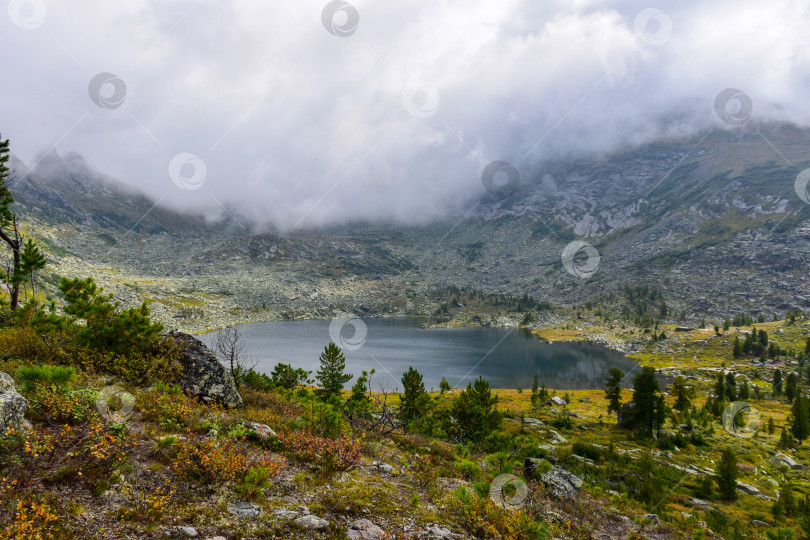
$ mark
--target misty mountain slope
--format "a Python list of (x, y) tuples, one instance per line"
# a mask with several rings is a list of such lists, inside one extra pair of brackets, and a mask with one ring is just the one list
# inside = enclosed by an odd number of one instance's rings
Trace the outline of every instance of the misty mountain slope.
[[(761, 126), (761, 132), (715, 131), (693, 139), (656, 142), (595, 163), (574, 165), (567, 169), (558, 164), (502, 201), (481, 204), (473, 218), (446, 227), (447, 236), (412, 231), (420, 243), (399, 253), (412, 253), (427, 281), (437, 285), (453, 283), (481, 287), (506, 293), (526, 293), (564, 303), (582, 302), (594, 293), (633, 282), (661, 283), (668, 297), (687, 312), (705, 310), (722, 314), (732, 309), (771, 310), (806, 307), (810, 208), (794, 193), (795, 176), (808, 165), (809, 132), (789, 126)], [(597, 247), (601, 257), (598, 271), (586, 281), (569, 274), (562, 269), (561, 254), (566, 245), (577, 238)], [(441, 239), (442, 248), (437, 250), (436, 235)]]
[[(219, 225), (157, 205), (133, 188), (97, 174), (77, 155), (46, 154), (31, 171), (18, 176), (15, 192), (24, 215), (39, 232), (62, 274), (76, 274), (104, 268), (103, 280), (126, 303), (148, 298), (161, 318), (171, 318), (190, 306), (205, 305), (207, 313), (219, 309), (241, 319), (281, 317), (286, 313), (328, 317), (341, 310), (371, 313), (417, 313), (430, 310), (430, 302), (420, 303), (414, 295), (453, 285), (515, 295), (527, 294), (556, 303), (575, 304), (627, 284), (648, 283), (662, 287), (667, 302), (680, 312), (727, 315), (738, 310), (770, 313), (809, 307), (810, 207), (794, 193), (795, 176), (808, 165), (809, 132), (787, 125), (764, 125), (757, 129), (708, 132), (694, 138), (658, 141), (597, 160), (550, 164), (526, 180), (506, 198), (484, 197), (463, 215), (421, 227), (403, 224), (348, 224), (292, 233), (254, 232), (251, 224), (237, 216)], [(564, 249), (574, 239), (589, 242), (600, 252), (596, 272), (586, 279), (567, 273), (560, 258)]]

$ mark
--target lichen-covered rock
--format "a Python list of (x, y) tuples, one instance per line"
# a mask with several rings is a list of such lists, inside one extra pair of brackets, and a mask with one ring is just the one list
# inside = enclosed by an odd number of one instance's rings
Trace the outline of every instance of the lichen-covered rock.
[(389, 537), (383, 530), (368, 519), (358, 519), (351, 523), (346, 534), (347, 538), (351, 540), (384, 540)]
[(306, 529), (313, 530), (319, 530), (327, 528), (330, 523), (326, 520), (313, 515), (306, 515), (295, 519), (294, 523)]
[(248, 502), (237, 502), (228, 505), (227, 510), (228, 512), (241, 518), (255, 519), (261, 514), (261, 508), (256, 504)]
[(171, 332), (168, 336), (173, 338), (181, 345), (182, 351), (180, 361), (183, 366), (181, 385), (187, 394), (197, 397), (205, 402), (215, 402), (230, 408), (239, 408), (243, 407), (243, 401), (236, 388), (235, 383), (228, 370), (220, 363), (203, 342), (188, 334), (177, 332)]
[(0, 434), (5, 433), (8, 429), (18, 426), (24, 422), (24, 414), (28, 407), (28, 401), (21, 395), (17, 392), (12, 378), (4, 372), (0, 372)]
[(553, 466), (551, 470), (541, 476), (541, 480), (549, 494), (558, 499), (575, 499), (578, 495), (582, 485), (582, 480), (572, 473), (557, 466)]

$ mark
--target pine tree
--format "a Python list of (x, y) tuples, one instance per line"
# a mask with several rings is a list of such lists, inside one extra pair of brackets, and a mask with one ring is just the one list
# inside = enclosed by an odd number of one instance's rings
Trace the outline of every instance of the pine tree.
[(672, 391), (676, 398), (674, 405), (674, 409), (683, 412), (687, 411), (691, 406), (691, 398), (695, 396), (694, 388), (687, 386), (686, 381), (683, 376), (679, 376), (674, 379), (672, 386)]
[(734, 340), (733, 349), (733, 357), (736, 359), (742, 357), (742, 347), (738, 336), (735, 336)]
[(719, 398), (723, 398), (726, 394), (725, 387), (725, 380), (724, 373), (720, 372), (717, 377), (714, 388), (714, 396)]
[(46, 267), (47, 261), (40, 251), (35, 242), (29, 237), (24, 245), (21, 255), (20, 270), (20, 274), (27, 276), (30, 280), (32, 288), (32, 297), (35, 301), (36, 295), (34, 273)]
[(422, 376), (416, 369), (410, 366), (408, 371), (404, 373), (401, 380), (403, 385), (404, 392), (401, 397), (398, 417), (406, 430), (409, 423), (421, 417), (426, 413), (429, 406), (430, 398), (425, 389)]
[(785, 516), (790, 517), (794, 515), (796, 511), (796, 502), (792, 486), (788, 481), (782, 488), (780, 492), (778, 501), (782, 508)]
[(652, 437), (656, 418), (656, 405), (657, 393), (661, 390), (655, 376), (655, 368), (648, 366), (642, 368), (641, 372), (634, 376), (633, 381), (633, 394), (632, 423), (640, 432), (649, 437)]
[(777, 368), (774, 372), (772, 384), (772, 392), (774, 396), (778, 396), (782, 395), (783, 391), (783, 379), (781, 370)]
[(750, 397), (750, 389), (747, 381), (745, 379), (740, 387), (739, 394), (739, 399), (743, 401), (747, 401)]
[(6, 272), (0, 271), (0, 278), (10, 286), (10, 306), (12, 310), (16, 310), (19, 302), (19, 290), (24, 275), (20, 272), (22, 239), (19, 234), (17, 216), (11, 211), (10, 206), (15, 202), (9, 187), (12, 172), (6, 165), (10, 158), (9, 139), (4, 140), (0, 139), (0, 240), (6, 243), (11, 252), (12, 258), (12, 265)]
[(443, 393), (449, 392), (452, 388), (444, 376), (442, 379), (440, 383), (440, 392)]
[(734, 372), (728, 372), (725, 377), (725, 393), (728, 401), (732, 402), (736, 401), (737, 397), (736, 388), (736, 380)]
[(791, 427), (792, 434), (800, 443), (810, 435), (810, 398), (802, 392), (795, 398), (791, 409), (791, 413), (793, 420)]
[(769, 435), (773, 435), (775, 431), (775, 425), (774, 421), (772, 417), (768, 417), (767, 427), (767, 431)]
[(784, 393), (786, 398), (790, 401), (792, 401), (796, 395), (797, 389), (798, 378), (795, 372), (789, 372), (785, 378), (784, 389)]
[(491, 432), (499, 427), (502, 419), (501, 413), (497, 409), (498, 397), (492, 394), (488, 381), (480, 377), (473, 383), (469, 383), (467, 388), (461, 392), (458, 399), (454, 401), (451, 411), (451, 415), (458, 429), (463, 440), (480, 442), (488, 436)]
[[(787, 427), (783, 427), (781, 432), (779, 444), (778, 445), (782, 448), (787, 449), (793, 447), (793, 437), (790, 431)], [(792, 424), (792, 418), (790, 422)]]
[(345, 358), (339, 347), (331, 341), (325, 348), (319, 358), (320, 362), (320, 368), (315, 375), (321, 386), (316, 392), (322, 400), (327, 400), (333, 396), (337, 395), (339, 396), (344, 384), (353, 378), (352, 374), (344, 374), (345, 364)]
[(608, 402), (607, 413), (616, 412), (618, 415), (621, 405), (621, 384), (624, 374), (620, 369), (615, 367), (610, 369), (609, 374), (605, 381), (606, 388), (605, 392)]
[(346, 409), (359, 418), (370, 418), (371, 401), (368, 395), (370, 387), (370, 382), (371, 378), (376, 371), (373, 368), (370, 372), (363, 370), (361, 374), (357, 379), (351, 390), (351, 394), (346, 403)]
[(666, 404), (665, 399), (663, 394), (658, 394), (655, 400), (655, 410), (654, 425), (657, 439), (661, 439), (661, 431), (665, 423), (669, 410)]
[(737, 496), (737, 489), (736, 480), (738, 472), (736, 456), (729, 448), (723, 450), (720, 461), (718, 462), (716, 470), (718, 487), (720, 496), (723, 500), (730, 501), (735, 500)]

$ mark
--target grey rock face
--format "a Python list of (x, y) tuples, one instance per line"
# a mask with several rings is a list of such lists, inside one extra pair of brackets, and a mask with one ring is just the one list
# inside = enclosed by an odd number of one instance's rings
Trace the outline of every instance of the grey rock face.
[(541, 476), (541, 481), (545, 486), (548, 493), (554, 497), (560, 499), (575, 499), (578, 495), (582, 485), (582, 480), (571, 472), (554, 465), (549, 472)]
[(243, 407), (243, 401), (236, 388), (234, 381), (226, 367), (219, 363), (216, 358), (201, 341), (188, 334), (177, 332), (170, 332), (169, 336), (179, 342), (183, 348), (183, 353), (180, 360), (183, 366), (182, 381), (182, 386), (185, 392), (198, 398), (205, 402), (216, 402), (230, 408), (239, 408)]
[(21, 425), (24, 420), (24, 414), (28, 407), (28, 401), (21, 395), (17, 392), (13, 381), (9, 375), (0, 371), (0, 434), (4, 433), (9, 429)]

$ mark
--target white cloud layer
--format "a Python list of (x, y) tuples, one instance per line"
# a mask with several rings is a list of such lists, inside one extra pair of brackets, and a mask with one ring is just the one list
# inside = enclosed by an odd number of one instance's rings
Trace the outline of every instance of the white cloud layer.
[[(222, 204), (237, 206), (246, 216), (285, 229), (362, 219), (417, 222), (444, 217), (485, 192), (479, 177), (486, 163), (498, 159), (512, 163), (527, 182), (541, 174), (543, 160), (587, 156), (724, 123), (713, 111), (716, 94), (729, 87), (742, 89), (753, 102), (752, 120), (788, 120), (807, 125), (810, 79), (810, 4), (797, 0), (634, 3), (630, 2), (506, 0), (414, 0), (407, 2), (353, 2), (360, 21), (352, 35), (335, 37), (322, 24), (323, 1), (100, 1), (12, 0), (0, 26), (4, 54), (0, 134), (11, 139), (14, 152), (29, 164), (46, 148), (80, 152), (95, 167), (180, 208), (216, 209)], [(204, 162), (205, 179), (192, 185), (170, 178), (169, 163), (180, 152), (195, 154)], [(127, 87), (120, 105), (110, 83), (101, 87), (100, 107), (87, 92), (92, 77), (105, 72), (118, 76)], [(197, 180), (191, 163), (180, 170), (185, 179)], [(353, 23), (343, 12), (333, 20), (339, 27)]]

